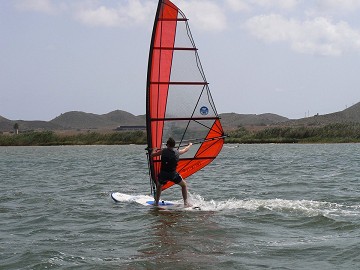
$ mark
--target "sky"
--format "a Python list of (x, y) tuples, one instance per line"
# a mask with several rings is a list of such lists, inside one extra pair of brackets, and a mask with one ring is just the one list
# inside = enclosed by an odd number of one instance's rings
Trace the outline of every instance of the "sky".
[[(217, 109), (219, 113), (259, 114), (273, 113), (294, 119), (320, 114), (325, 114), (343, 110), (360, 101), (360, 0), (173, 0), (175, 4), (186, 14)], [(103, 114), (119, 109), (138, 115), (145, 114), (145, 94), (148, 57), (152, 27), (158, 0), (3, 0), (0, 3), (0, 116), (13, 120), (50, 120), (68, 111), (82, 111), (90, 113)]]

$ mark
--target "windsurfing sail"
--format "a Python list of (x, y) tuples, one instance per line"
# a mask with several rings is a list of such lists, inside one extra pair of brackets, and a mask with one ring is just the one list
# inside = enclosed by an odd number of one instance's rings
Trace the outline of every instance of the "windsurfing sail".
[[(209, 86), (202, 68), (197, 49), (191, 34), (187, 19), (183, 12), (169, 0), (159, 0), (152, 35), (149, 55), (146, 97), (146, 114), (149, 172), (153, 190), (155, 190), (155, 182), (160, 171), (161, 162), (160, 157), (149, 157), (153, 148), (161, 149), (169, 137), (173, 137), (177, 143), (176, 147), (180, 148), (187, 145), (191, 142), (194, 144), (188, 152), (181, 156), (176, 171), (185, 179), (213, 161), (221, 150), (224, 142), (224, 132), (210, 92)], [(163, 188), (163, 190), (174, 184), (169, 181)]]

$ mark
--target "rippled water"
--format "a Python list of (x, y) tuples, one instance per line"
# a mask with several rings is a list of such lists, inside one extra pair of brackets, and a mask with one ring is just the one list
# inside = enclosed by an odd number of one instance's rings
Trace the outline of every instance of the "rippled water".
[[(206, 168), (189, 179), (188, 184), (192, 202), (201, 206), (201, 212), (182, 209), (165, 211), (131, 202), (114, 203), (109, 194), (114, 191), (135, 195), (149, 195), (149, 181), (144, 146), (89, 146), (67, 147), (0, 147), (0, 269), (356, 269), (360, 268), (360, 170), (360, 144), (288, 145), (226, 145), (218, 158)], [(181, 200), (180, 187), (174, 187), (162, 194), (164, 199)]]

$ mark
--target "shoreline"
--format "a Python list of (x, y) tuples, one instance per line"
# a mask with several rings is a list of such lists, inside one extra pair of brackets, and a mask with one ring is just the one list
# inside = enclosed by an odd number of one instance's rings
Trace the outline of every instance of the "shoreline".
[[(146, 132), (140, 131), (136, 131), (116, 132), (103, 134), (95, 132), (86, 133), (82, 133), (71, 135), (58, 134), (50, 131), (43, 131), (39, 132), (34, 132), (15, 134), (0, 134), (0, 147), (13, 146), (81, 146), (104, 145), (146, 145)], [(234, 144), (335, 144), (360, 143), (360, 133), (356, 136), (311, 136), (302, 138), (298, 137), (288, 138), (290, 137), (272, 137), (264, 138), (258, 132), (235, 137), (231, 135), (225, 139), (225, 144), (229, 145)]]

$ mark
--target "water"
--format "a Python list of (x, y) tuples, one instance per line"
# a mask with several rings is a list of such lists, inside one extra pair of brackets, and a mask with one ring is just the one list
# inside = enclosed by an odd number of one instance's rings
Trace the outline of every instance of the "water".
[[(144, 146), (88, 146), (66, 147), (0, 147), (0, 269), (318, 269), (360, 269), (360, 170), (360, 144), (328, 144), (323, 145), (226, 145), (218, 158), (206, 168), (189, 179), (188, 184), (192, 202), (201, 206), (202, 211), (180, 210), (165, 211), (143, 206), (133, 202), (113, 203), (109, 194), (113, 191), (137, 195), (149, 195), (149, 184)], [(162, 194), (164, 199), (181, 200), (180, 187), (174, 187)]]

